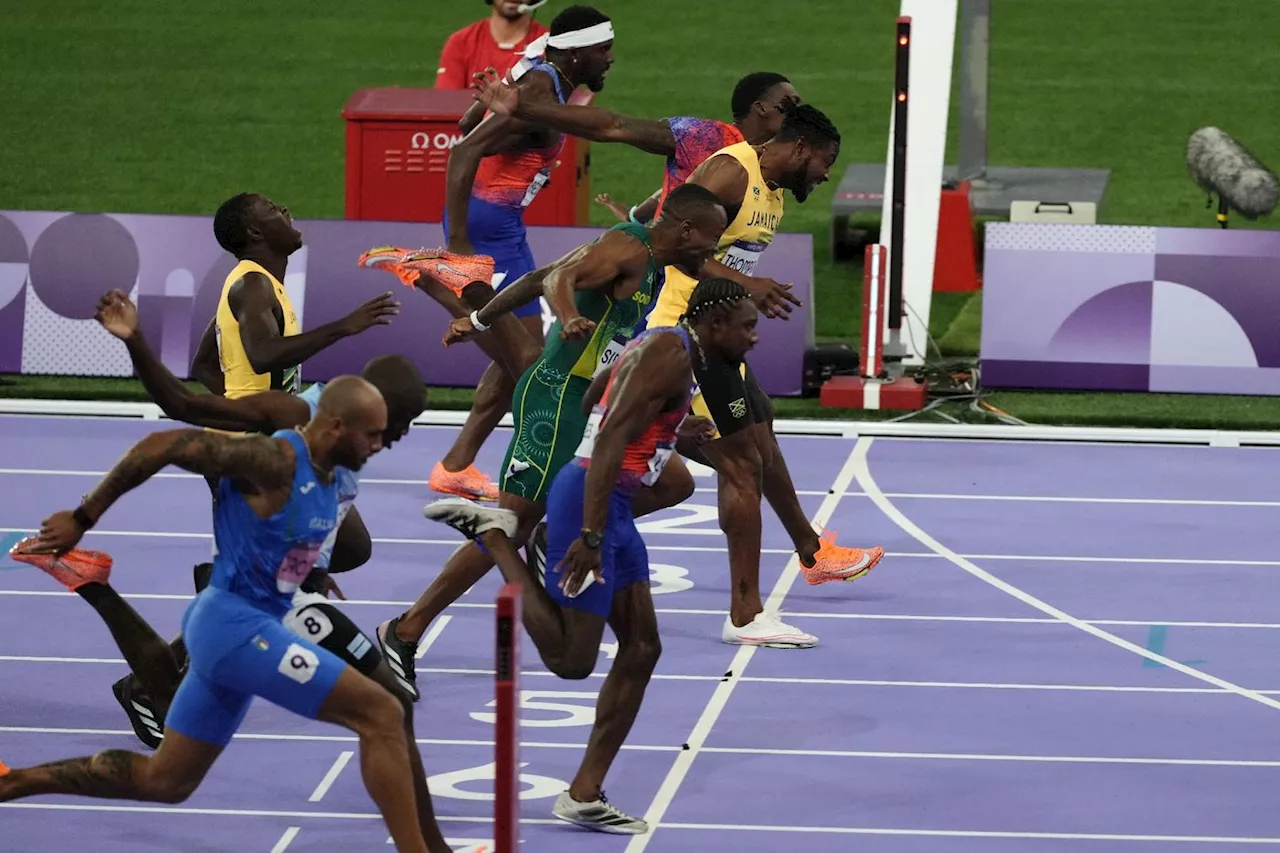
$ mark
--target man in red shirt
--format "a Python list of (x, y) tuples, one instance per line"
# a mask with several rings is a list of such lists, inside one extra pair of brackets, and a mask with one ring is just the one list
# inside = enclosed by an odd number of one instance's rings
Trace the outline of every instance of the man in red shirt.
[(491, 66), (504, 75), (519, 60), (530, 43), (548, 32), (548, 28), (533, 19), (532, 10), (522, 11), (522, 7), (535, 7), (543, 4), (524, 0), (484, 0), (493, 7), (490, 16), (451, 34), (442, 49), (435, 85), (436, 89), (467, 89), (471, 84), (473, 75)]

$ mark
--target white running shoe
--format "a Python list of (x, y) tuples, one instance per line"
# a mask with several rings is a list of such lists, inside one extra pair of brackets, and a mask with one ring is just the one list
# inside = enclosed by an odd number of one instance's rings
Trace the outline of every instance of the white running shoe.
[(747, 624), (741, 627), (735, 626), (727, 614), (722, 629), (722, 641), (731, 644), (763, 646), (773, 648), (809, 648), (817, 645), (819, 638), (782, 622), (778, 616), (767, 611), (763, 611)]
[(515, 536), (518, 526), (518, 517), (513, 511), (492, 507), (488, 507), (460, 497), (452, 497), (438, 500), (426, 505), (423, 510), (424, 517), (447, 524), (472, 539), (486, 531), (495, 528), (501, 529), (508, 537)]
[(599, 799), (592, 802), (580, 803), (574, 800), (566, 790), (560, 794), (552, 810), (553, 816), (561, 820), (585, 828), (607, 833), (634, 835), (647, 833), (649, 827), (645, 821), (625, 814), (608, 802), (602, 790)]

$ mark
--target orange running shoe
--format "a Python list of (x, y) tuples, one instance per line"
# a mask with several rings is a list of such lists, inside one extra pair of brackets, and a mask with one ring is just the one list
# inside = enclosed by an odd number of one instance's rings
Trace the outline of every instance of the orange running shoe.
[(411, 287), (416, 287), (416, 282), (420, 274), (417, 270), (413, 270), (403, 267), (400, 262), (406, 257), (413, 254), (413, 250), (394, 246), (381, 246), (372, 249), (362, 254), (357, 261), (360, 268), (383, 269), (397, 276), (404, 285)]
[(442, 249), (431, 249), (407, 250), (392, 246), (376, 248), (362, 255), (357, 263), (360, 267), (385, 269), (393, 273), (408, 286), (415, 286), (419, 276), (424, 276), (440, 284), (460, 296), (465, 288), (472, 283), (491, 284), (494, 271), (494, 259), (486, 255), (466, 255)]
[(479, 472), (473, 464), (458, 472), (447, 471), (441, 462), (437, 462), (432, 471), (429, 481), (429, 487), (436, 491), (469, 499), (496, 502), (499, 498), (499, 489), (486, 474)]
[(9, 767), (2, 762), (0, 762), (0, 776), (6, 775), (11, 772)]
[(112, 558), (104, 552), (75, 548), (61, 555), (23, 553), (22, 549), (35, 543), (36, 537), (29, 537), (20, 541), (10, 550), (9, 555), (14, 561), (29, 564), (41, 569), (68, 589), (74, 591), (88, 583), (107, 583), (113, 563)]
[(830, 581), (840, 581), (851, 582), (864, 576), (874, 568), (885, 554), (882, 546), (866, 549), (836, 546), (835, 541), (838, 534), (832, 531), (829, 537), (824, 529), (820, 537), (820, 547), (815, 556), (815, 562), (812, 567), (800, 566), (808, 584), (816, 585)]

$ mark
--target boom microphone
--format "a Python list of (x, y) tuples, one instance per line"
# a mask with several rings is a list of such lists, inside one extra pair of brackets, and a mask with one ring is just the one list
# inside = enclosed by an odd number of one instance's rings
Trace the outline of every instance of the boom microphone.
[(1219, 197), (1219, 209), (1216, 220), (1226, 229), (1229, 209), (1234, 209), (1250, 220), (1269, 214), (1276, 205), (1280, 184), (1276, 176), (1229, 135), (1217, 127), (1203, 127), (1194, 132), (1189, 139), (1187, 149), (1187, 168), (1194, 181), (1211, 196), (1216, 193)]

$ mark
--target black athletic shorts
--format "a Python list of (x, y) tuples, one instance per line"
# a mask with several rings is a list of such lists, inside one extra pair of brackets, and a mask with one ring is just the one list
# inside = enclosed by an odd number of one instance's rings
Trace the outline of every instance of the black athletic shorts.
[(717, 430), (716, 438), (731, 435), (756, 423), (769, 422), (772, 418), (772, 403), (760, 387), (746, 361), (734, 364), (710, 357), (705, 369), (695, 357), (694, 374), (696, 383), (691, 406), (693, 414), (708, 418), (715, 423)]

